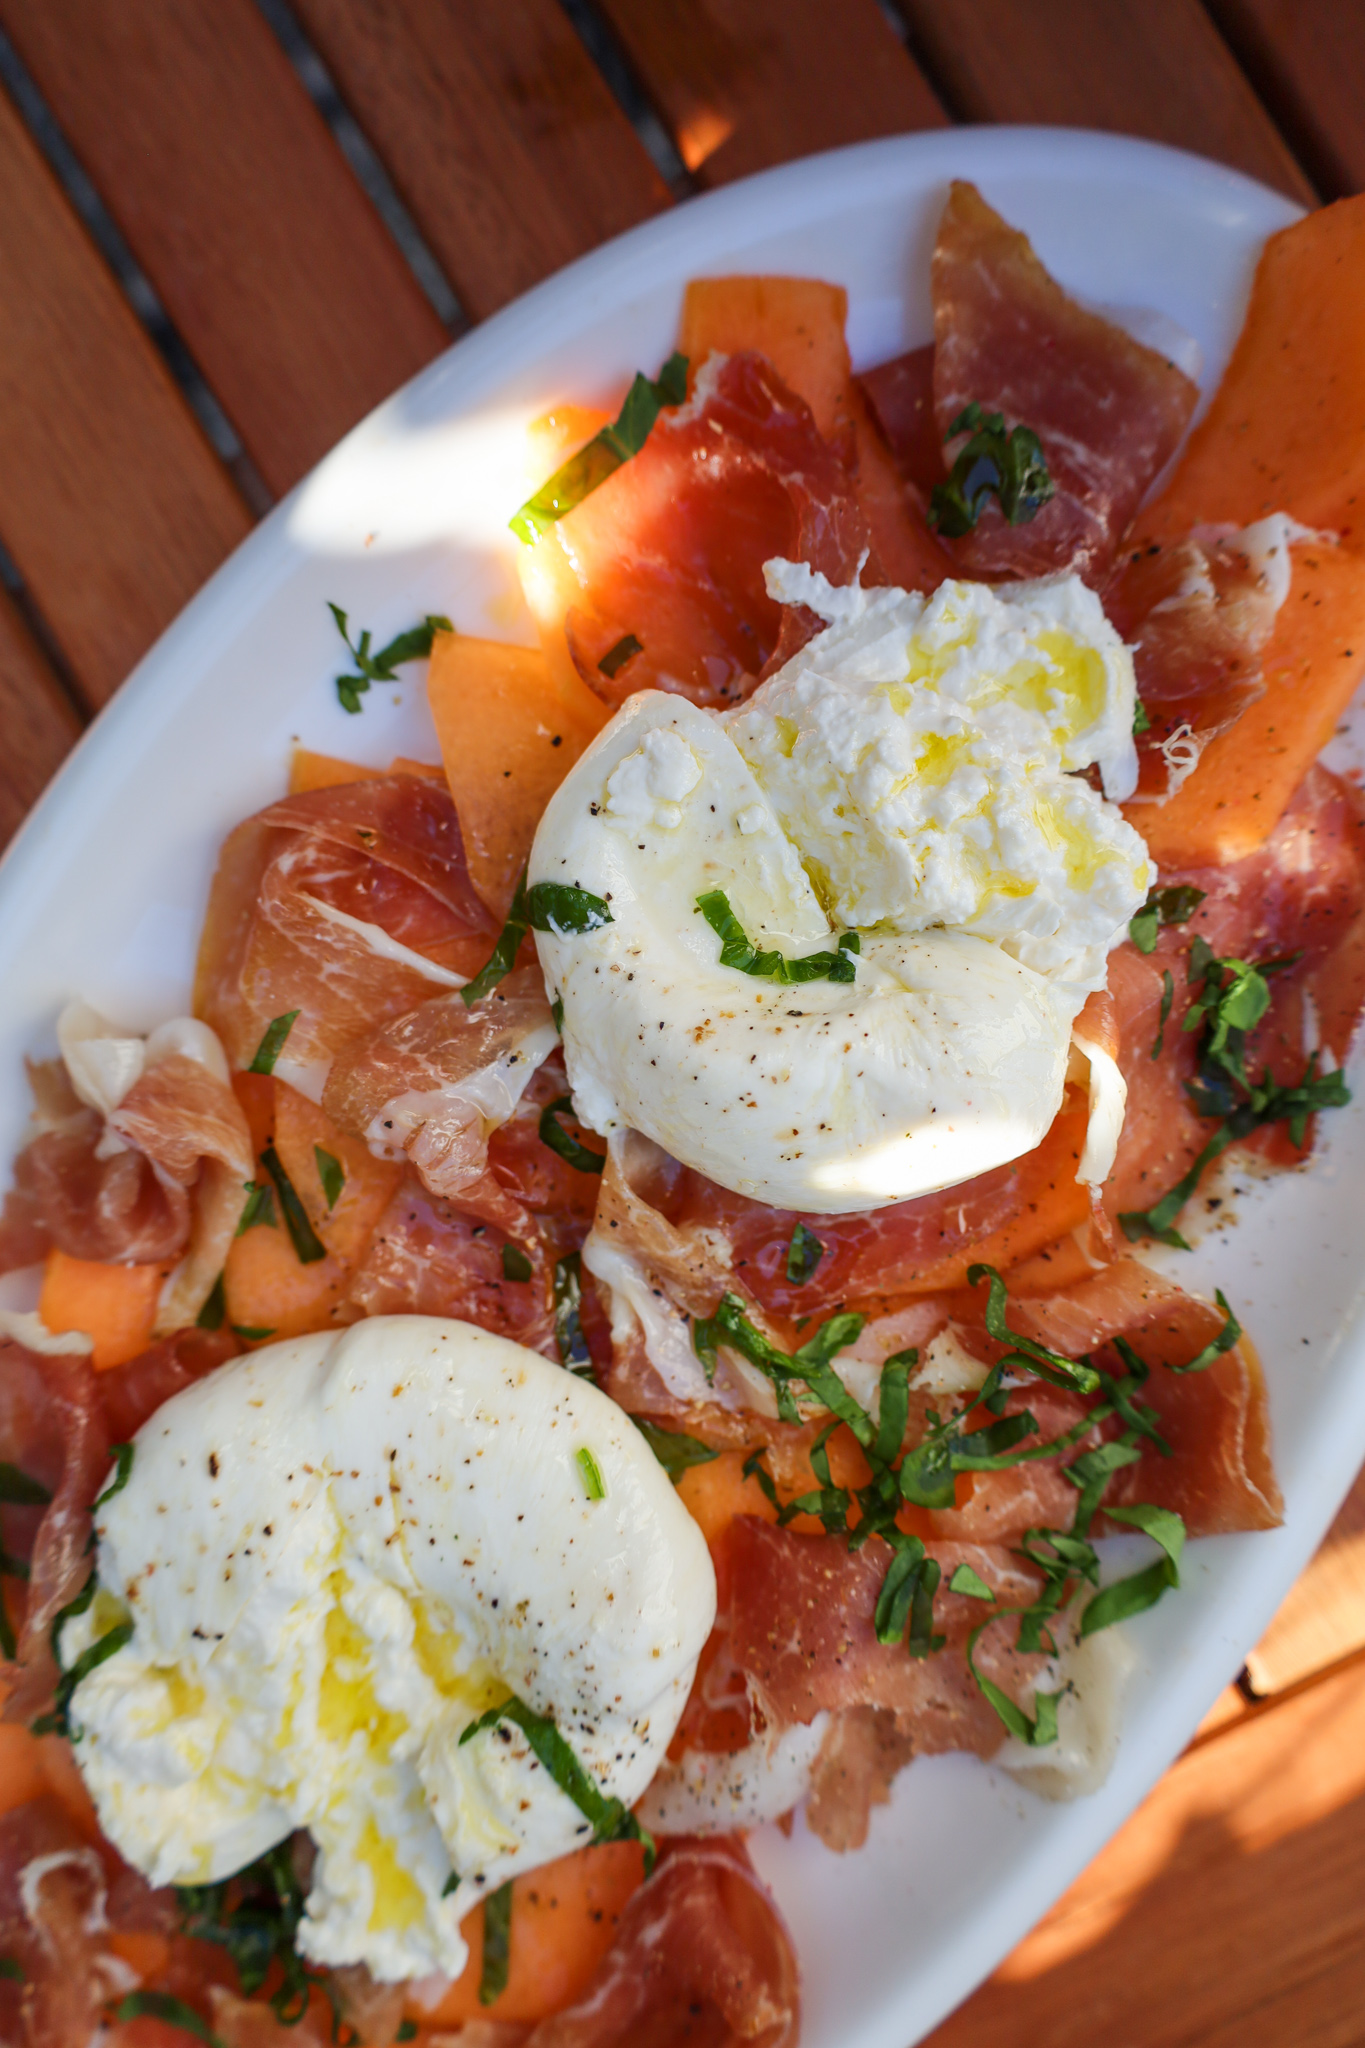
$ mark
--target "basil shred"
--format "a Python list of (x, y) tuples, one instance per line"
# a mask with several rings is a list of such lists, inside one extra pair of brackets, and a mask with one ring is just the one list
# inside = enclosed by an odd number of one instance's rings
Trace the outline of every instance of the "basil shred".
[(628, 633), (621, 638), (605, 653), (601, 656), (597, 664), (599, 671), (611, 680), (642, 650), (642, 642), (633, 634)]
[(346, 1174), (340, 1161), (321, 1146), (314, 1144), (314, 1154), (319, 1180), (329, 1212), (334, 1208), (345, 1186)]
[(261, 1161), (270, 1175), (290, 1239), (301, 1264), (315, 1263), (327, 1258), (326, 1248), (315, 1232), (303, 1203), (296, 1191), (272, 1143), (261, 1153)]
[[(52, 1496), (47, 1488), (10, 1462), (0, 1460), (0, 1504), (20, 1506), (48, 1506)], [(0, 1588), (0, 1655), (12, 1663), (17, 1653), (17, 1641), (4, 1603), (3, 1592)], [(0, 1543), (0, 1577), (9, 1576), (26, 1582), (30, 1576), (30, 1566), (26, 1560), (10, 1554)]]
[(637, 372), (615, 422), (605, 427), (555, 471), (542, 487), (520, 507), (509, 523), (511, 531), (523, 542), (533, 546), (555, 523), (578, 505), (629, 459), (640, 452), (663, 409), (681, 404), (686, 395), (687, 358), (676, 352), (668, 358), (654, 381)]
[(397, 667), (413, 660), (429, 658), (436, 631), (454, 631), (451, 620), (443, 615), (425, 615), (419, 625), (401, 632), (381, 649), (371, 654), (371, 632), (363, 629), (357, 644), (351, 641), (347, 613), (329, 600), (328, 608), (354, 662), (356, 672), (338, 675), (335, 679), (338, 700), (347, 712), (357, 715), (362, 709), (361, 698), (374, 682), (398, 682)]
[(278, 1058), (300, 1011), (295, 1008), (273, 1019), (266, 1029), (255, 1055), (247, 1070), (251, 1073), (265, 1075), (272, 1074)]
[(720, 963), (752, 976), (768, 978), (784, 983), (801, 983), (825, 978), (835, 982), (854, 982), (857, 973), (853, 956), (861, 952), (859, 934), (848, 930), (839, 937), (837, 953), (825, 951), (790, 960), (776, 950), (761, 951), (749, 940), (724, 891), (716, 888), (697, 897), (696, 905), (721, 941)]
[(555, 1311), (554, 1330), (559, 1360), (564, 1367), (582, 1377), (593, 1378), (591, 1359), (581, 1323), (581, 1254), (575, 1251), (558, 1260), (555, 1265), (553, 1287)]
[(510, 1879), (485, 1899), (482, 1959), (478, 1998), (481, 2005), (491, 2006), (506, 1988), (509, 1975), (513, 1889)]
[(644, 1847), (646, 1876), (651, 1873), (657, 1853), (653, 1838), (620, 1799), (603, 1795), (593, 1778), (585, 1771), (573, 1751), (552, 1721), (538, 1715), (515, 1695), (484, 1713), (463, 1730), (459, 1741), (461, 1746), (505, 1720), (521, 1729), (532, 1750), (560, 1790), (568, 1796), (589, 1823), (594, 1843), (629, 1839), (640, 1841)]
[[(1298, 1083), (1276, 1083), (1267, 1064), (1258, 1083), (1246, 1069), (1246, 1040), (1265, 1015), (1270, 1003), (1269, 976), (1290, 967), (1299, 956), (1256, 963), (1216, 956), (1201, 935), (1190, 944), (1187, 986), (1196, 989), (1181, 1030), (1200, 1033), (1196, 1079), (1186, 1083), (1186, 1092), (1198, 1115), (1217, 1127), (1188, 1170), (1166, 1194), (1145, 1212), (1121, 1212), (1117, 1220), (1129, 1242), (1149, 1237), (1183, 1250), (1190, 1246), (1174, 1225), (1177, 1215), (1196, 1189), (1207, 1167), (1232, 1145), (1265, 1125), (1283, 1121), (1296, 1148), (1303, 1149), (1309, 1117), (1322, 1109), (1344, 1106), (1352, 1099), (1341, 1070), (1319, 1074), (1317, 1051), (1310, 1056)], [(1160, 1053), (1170, 1004), (1164, 997), (1154, 1058)], [(1162, 911), (1164, 921), (1183, 921)], [(1157, 893), (1180, 897), (1185, 890)]]
[(1143, 905), (1129, 921), (1129, 936), (1141, 954), (1149, 955), (1155, 950), (1159, 927), (1185, 924), (1205, 898), (1205, 892), (1192, 885), (1152, 886)]
[(270, 2007), (283, 2025), (297, 2025), (308, 2009), (311, 1986), (318, 1985), (333, 2004), (334, 2018), (339, 2019), (336, 1988), (330, 1976), (309, 1966), (297, 1952), (295, 1937), (304, 1913), (304, 1891), (295, 1870), (289, 1841), (275, 1845), (242, 1871), (213, 1884), (175, 1887), (183, 1933), (222, 1946), (237, 1969), (241, 1992), (248, 1998), (260, 1990), (277, 1965), (282, 1979), (269, 2000)]
[[(999, 1608), (974, 1627), (967, 1644), (968, 1669), (1009, 1733), (1037, 1747), (1056, 1740), (1056, 1697), (1038, 1693), (1031, 1718), (976, 1666), (976, 1645), (987, 1628), (1013, 1618), (1020, 1652), (1057, 1651), (1048, 1623), (1087, 1586), (1098, 1588), (1100, 1561), (1089, 1534), (1113, 1476), (1138, 1460), (1146, 1443), (1162, 1456), (1172, 1455), (1156, 1411), (1139, 1397), (1151, 1371), (1121, 1336), (1112, 1341), (1125, 1371), (1111, 1375), (1087, 1358), (1070, 1359), (1010, 1328), (1006, 1285), (993, 1268), (979, 1264), (968, 1269), (968, 1284), (989, 1286), (984, 1316), (989, 1336), (1007, 1347), (973, 1398), (947, 1419), (929, 1409), (924, 1439), (904, 1451), (914, 1348), (894, 1355), (883, 1363), (877, 1421), (848, 1393), (830, 1360), (857, 1338), (864, 1318), (837, 1310), (796, 1353), (783, 1353), (754, 1326), (738, 1297), (726, 1294), (712, 1317), (694, 1319), (693, 1345), (712, 1379), (721, 1342), (735, 1349), (773, 1383), (782, 1420), (802, 1420), (792, 1388), (799, 1383), (830, 1414), (809, 1452), (817, 1488), (786, 1502), (780, 1500), (761, 1446), (745, 1461), (744, 1475), (756, 1479), (783, 1527), (801, 1514), (815, 1517), (855, 1553), (879, 1535), (892, 1552), (874, 1608), (877, 1639), (921, 1659), (941, 1651), (947, 1638), (935, 1632), (933, 1604), (942, 1572), (921, 1539), (896, 1527), (902, 1503), (937, 1510), (952, 1507), (958, 1473), (1000, 1470), (1068, 1453), (1106, 1422), (1118, 1421), (1121, 1433), (1080, 1452), (1061, 1468), (1078, 1495), (1069, 1529), (1028, 1529), (1019, 1552), (1043, 1575), (1043, 1590), (1027, 1608)], [(1185, 1523), (1174, 1511), (1142, 1503), (1104, 1511), (1155, 1539), (1163, 1553), (1156, 1563), (1093, 1594), (1078, 1622), (1081, 1638), (1150, 1606), (1178, 1582)], [(1078, 1423), (1054, 1439), (1029, 1443), (1040, 1427), (1030, 1410), (1006, 1415), (1005, 1373), (1024, 1373), (1081, 1396), (1099, 1396)], [(871, 1472), (867, 1485), (852, 1489), (833, 1483), (827, 1443), (841, 1423), (852, 1430)], [(1242, 1330), (1221, 1292), (1222, 1330), (1181, 1372), (1202, 1371), (1237, 1342)], [(949, 1585), (955, 1594), (995, 1603), (996, 1593), (970, 1567), (959, 1566)], [(966, 1419), (979, 1409), (994, 1419), (968, 1430)]]
[(605, 1166), (605, 1155), (594, 1152), (572, 1137), (558, 1120), (562, 1113), (573, 1114), (572, 1098), (567, 1095), (556, 1098), (541, 1111), (538, 1127), (539, 1138), (547, 1147), (576, 1169), (584, 1172), (600, 1174)]
[(812, 1278), (824, 1254), (825, 1247), (803, 1222), (798, 1221), (793, 1231), (786, 1258), (785, 1269), (788, 1282), (794, 1285), (803, 1285)]
[[(527, 888), (527, 876), (523, 870), (505, 924), (484, 967), (460, 991), (467, 1008), (486, 997), (512, 969), (523, 938), (531, 928), (559, 936), (581, 936), (614, 921), (607, 902), (592, 893), (569, 885), (542, 882)], [(557, 1024), (563, 1019), (561, 1002)]]
[(685, 1471), (694, 1466), (713, 1461), (719, 1456), (719, 1451), (693, 1436), (671, 1430), (638, 1415), (631, 1415), (631, 1419), (649, 1444), (657, 1459), (676, 1486)]
[(980, 404), (972, 400), (951, 423), (945, 441), (965, 432), (969, 437), (956, 458), (946, 481), (933, 486), (927, 517), (929, 525), (950, 538), (960, 538), (974, 529), (989, 497), (994, 495), (1009, 526), (1029, 523), (1056, 493), (1037, 434), (1021, 424), (1006, 433), (1003, 414), (984, 412)]

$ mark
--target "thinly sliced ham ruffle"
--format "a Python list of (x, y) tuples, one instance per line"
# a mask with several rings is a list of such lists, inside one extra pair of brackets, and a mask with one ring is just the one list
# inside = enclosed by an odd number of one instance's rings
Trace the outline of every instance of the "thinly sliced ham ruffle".
[(303, 1063), (322, 1058), (413, 1009), (439, 987), (456, 985), (483, 964), (496, 924), (470, 885), (455, 808), (446, 789), (430, 778), (397, 774), (305, 792), (272, 805), (237, 828), (223, 848), (212, 890), (197, 968), (195, 1008), (219, 1033), (235, 1066), (248, 1066), (270, 1020), (295, 1008), (300, 1012), (288, 1040), (288, 1057)]
[(343, 1129), (363, 1139), (378, 1157), (408, 1160), (432, 1195), (455, 1199), (487, 1172), (489, 1136), (513, 1115), (534, 1073), (559, 1041), (538, 968), (531, 965), (507, 977), (491, 995), (470, 1009), (457, 993), (434, 997), (337, 1056), (324, 1089), (323, 1107)]
[(712, 2048), (795, 2048), (800, 2028), (799, 1972), (790, 1938), (769, 1892), (757, 1876), (739, 1838), (678, 1838), (663, 1845), (655, 1873), (624, 1907), (617, 1936), (587, 1993), (577, 2004), (541, 2022), (530, 2034), (525, 2048), (670, 2048), (694, 2038)]
[[(712, 708), (736, 703), (750, 694), (767, 665), (788, 658), (819, 626), (813, 617), (783, 611), (764, 587), (763, 563), (774, 556), (806, 562), (838, 586), (853, 581), (871, 537), (850, 478), (836, 452), (821, 438), (808, 407), (760, 355), (713, 357), (700, 370), (694, 399), (684, 410), (663, 413), (640, 454), (617, 470), (540, 543), (527, 575), (563, 613), (570, 652), (585, 681), (613, 707), (644, 687), (673, 690)], [(601, 658), (629, 634), (642, 648), (611, 677), (600, 668)]]
[[(553, 1319), (542, 1259), (532, 1256), (536, 1239), (530, 1217), (492, 1181), (488, 1195), (508, 1203), (510, 1230), (461, 1211), (430, 1193), (414, 1172), (405, 1175), (378, 1224), (372, 1243), (350, 1284), (348, 1299), (365, 1315), (416, 1314), (456, 1317), (555, 1357)], [(505, 1277), (503, 1247), (516, 1243), (532, 1257), (532, 1276), (524, 1282)]]
[[(1032, 429), (1040, 439), (1056, 493), (1030, 522), (1011, 528), (992, 499), (972, 532), (948, 546), (967, 576), (1034, 576), (1072, 569), (1094, 584), (1102, 580), (1142, 497), (1179, 443), (1198, 397), (1197, 387), (1174, 364), (1068, 296), (1048, 274), (1023, 234), (1008, 225), (969, 183), (954, 181), (936, 239), (931, 272), (935, 324), (934, 399), (940, 436), (971, 401)], [(945, 454), (950, 463), (958, 445), (949, 442)]]

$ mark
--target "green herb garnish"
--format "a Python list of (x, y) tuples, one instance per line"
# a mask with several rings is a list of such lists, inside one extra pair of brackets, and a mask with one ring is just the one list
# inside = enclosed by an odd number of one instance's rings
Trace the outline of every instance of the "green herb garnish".
[(100, 1508), (124, 1490), (130, 1479), (134, 1461), (135, 1447), (132, 1443), (121, 1443), (110, 1447), (110, 1454), (115, 1464), (115, 1477), (108, 1487), (94, 1499), (92, 1510)]
[(673, 1431), (637, 1415), (632, 1415), (631, 1419), (649, 1444), (659, 1462), (675, 1485), (687, 1469), (717, 1459), (719, 1452), (699, 1439), (683, 1433)]
[[(221, 1270), (206, 1297), (196, 1317), (196, 1328), (212, 1332), (220, 1330), (226, 1317), (225, 1273)], [(241, 1234), (239, 1225), (237, 1235)]]
[(852, 983), (857, 975), (853, 955), (860, 953), (860, 940), (857, 932), (844, 932), (839, 939), (836, 953), (825, 951), (790, 960), (777, 950), (761, 951), (749, 940), (724, 891), (716, 888), (697, 897), (696, 905), (721, 941), (720, 963), (750, 975), (787, 983), (801, 983), (821, 979)]
[(1155, 950), (1160, 926), (1172, 926), (1187, 923), (1207, 893), (1189, 884), (1152, 887), (1144, 904), (1129, 921), (1129, 936), (1141, 954), (1149, 955)]
[(289, 1235), (300, 1263), (307, 1264), (324, 1260), (327, 1255), (326, 1248), (314, 1230), (303, 1204), (292, 1184), (274, 1146), (270, 1145), (261, 1153), (261, 1161), (271, 1177)]
[(1199, 988), (1181, 1028), (1201, 1031), (1197, 1076), (1185, 1089), (1199, 1117), (1216, 1122), (1216, 1129), (1185, 1174), (1158, 1202), (1144, 1212), (1121, 1212), (1117, 1220), (1130, 1242), (1149, 1237), (1184, 1250), (1190, 1246), (1174, 1225), (1176, 1217), (1195, 1190), (1208, 1166), (1232, 1145), (1262, 1126), (1283, 1121), (1296, 1148), (1303, 1149), (1309, 1117), (1322, 1109), (1345, 1106), (1352, 1097), (1340, 1070), (1320, 1075), (1317, 1070), (1318, 1053), (1311, 1054), (1300, 1082), (1286, 1086), (1273, 1080), (1267, 1065), (1258, 1084), (1246, 1075), (1245, 1037), (1263, 1018), (1271, 1002), (1267, 976), (1293, 965), (1293, 960), (1274, 960), (1253, 964), (1236, 958), (1220, 959), (1200, 936), (1192, 942), (1187, 982)]
[(260, 1225), (278, 1227), (274, 1206), (273, 1191), (269, 1183), (252, 1181), (245, 1184), (246, 1200), (235, 1234), (238, 1238), (251, 1228)]
[(22, 1506), (45, 1506), (51, 1503), (52, 1496), (48, 1489), (17, 1466), (7, 1461), (0, 1460), (0, 1504)]
[(629, 1839), (640, 1841), (644, 1847), (646, 1876), (651, 1873), (656, 1855), (654, 1840), (620, 1799), (604, 1796), (553, 1722), (538, 1715), (515, 1695), (484, 1712), (461, 1733), (461, 1747), (480, 1733), (506, 1720), (522, 1730), (532, 1750), (558, 1787), (568, 1796), (591, 1826), (595, 1843)]
[(314, 1145), (314, 1154), (320, 1183), (329, 1212), (334, 1209), (345, 1185), (346, 1177), (345, 1170), (338, 1159), (319, 1145)]
[(978, 1263), (968, 1268), (967, 1281), (974, 1288), (984, 1280), (988, 1282), (988, 1297), (984, 1313), (987, 1331), (992, 1338), (1011, 1347), (1009, 1354), (998, 1362), (1001, 1367), (1018, 1366), (1066, 1390), (1087, 1394), (1098, 1391), (1100, 1376), (1086, 1361), (1071, 1360), (1013, 1331), (1006, 1320), (1007, 1290), (998, 1272), (989, 1265)]
[[(523, 871), (505, 924), (484, 967), (460, 991), (467, 1007), (486, 997), (511, 970), (523, 938), (530, 928), (562, 936), (579, 936), (613, 922), (608, 903), (590, 892), (567, 885), (541, 882), (529, 888)], [(562, 1000), (556, 1020), (557, 1029), (562, 1026)]]
[(581, 1254), (573, 1251), (555, 1263), (553, 1285), (555, 1312), (554, 1325), (556, 1344), (561, 1364), (581, 1377), (593, 1378), (591, 1359), (581, 1322)]
[(60, 1670), (51, 1710), (34, 1720), (31, 1731), (36, 1734), (56, 1733), (79, 1741), (79, 1731), (73, 1733), (69, 1719), (72, 1696), (82, 1680), (129, 1642), (134, 1634), (134, 1625), (131, 1619), (120, 1622), (86, 1648), (69, 1668), (61, 1668), (60, 1639), (66, 1623), (91, 1607), (97, 1588), (96, 1576), (93, 1569), (81, 1592), (55, 1615), (50, 1631), (50, 1641), (53, 1657)]
[(1163, 991), (1159, 1011), (1158, 1030), (1151, 1054), (1152, 1061), (1156, 1061), (1160, 1056), (1163, 1049), (1165, 1028), (1169, 1018), (1174, 996), (1174, 982), (1171, 972), (1167, 969), (1162, 972)]
[(1132, 733), (1135, 738), (1151, 730), (1151, 720), (1144, 704), (1140, 697), (1135, 696), (1132, 726)]
[(212, 2048), (225, 2048), (225, 2044), (193, 2007), (174, 1995), (161, 1991), (143, 1989), (126, 1994), (114, 2009), (114, 2019), (121, 2023), (147, 2016), (188, 2033)]
[(270, 1338), (275, 1334), (275, 1329), (268, 1327), (246, 1326), (233, 1324), (232, 1328), (235, 1334), (245, 1342), (262, 1342)]
[(662, 409), (680, 404), (686, 396), (687, 359), (676, 351), (663, 366), (657, 379), (651, 381), (637, 372), (615, 422), (605, 427), (555, 471), (543, 486), (521, 506), (509, 523), (511, 531), (526, 544), (535, 544), (551, 526), (582, 502), (625, 462), (641, 451)]
[(556, 1031), (562, 1039), (563, 1035), (564, 1015), (564, 1004), (561, 996), (556, 996), (551, 1002), (551, 1010), (552, 1018)]
[(493, 2004), (506, 1988), (510, 1964), (510, 1944), (513, 1898), (513, 1882), (509, 1879), (485, 1900), (482, 1961), (478, 1997), (480, 2004), (486, 2006)]
[(0, 1978), (21, 1982), (26, 1981), (26, 1973), (20, 1963), (14, 1958), (0, 1955)]
[(538, 1126), (539, 1138), (554, 1152), (572, 1166), (581, 1171), (600, 1174), (605, 1166), (605, 1157), (584, 1146), (570, 1135), (558, 1120), (562, 1113), (573, 1114), (572, 1098), (566, 1095), (555, 1099), (542, 1110)]
[(960, 538), (975, 528), (987, 499), (994, 494), (1007, 521), (1012, 527), (1030, 522), (1055, 493), (1040, 441), (1031, 429), (1018, 424), (1007, 434), (1001, 413), (984, 413), (979, 403), (972, 401), (951, 422), (945, 441), (965, 432), (970, 436), (955, 460), (947, 480), (934, 486), (927, 516), (929, 525), (951, 538)]
[(616, 642), (598, 661), (599, 671), (610, 679), (614, 679), (621, 669), (642, 651), (642, 644), (636, 636), (628, 633)]
[(277, 1965), (283, 1977), (268, 2004), (284, 2025), (297, 2025), (308, 2009), (311, 1985), (317, 1983), (332, 1996), (325, 1975), (309, 1967), (296, 1951), (297, 1930), (304, 1914), (304, 1894), (294, 1870), (289, 1843), (283, 1841), (234, 1876), (209, 1885), (176, 1887), (183, 1933), (224, 1947), (236, 1968), (243, 1996), (250, 1997), (261, 1988)]
[(795, 1285), (803, 1285), (812, 1278), (824, 1253), (825, 1246), (802, 1222), (798, 1222), (793, 1232), (788, 1249), (785, 1268), (788, 1281)]
[(965, 1562), (958, 1565), (949, 1582), (949, 1590), (953, 1593), (994, 1603), (997, 1597), (994, 1592), (971, 1566)]
[(247, 1071), (255, 1074), (268, 1075), (273, 1073), (274, 1067), (300, 1011), (296, 1008), (275, 1018), (268, 1026)]
[(511, 1282), (528, 1282), (533, 1276), (532, 1261), (521, 1247), (509, 1241), (502, 1246), (501, 1259), (504, 1279)]
[(594, 1501), (605, 1499), (608, 1490), (599, 1465), (592, 1451), (584, 1445), (576, 1452), (576, 1460), (583, 1478), (588, 1498)]
[(396, 682), (401, 680), (395, 671), (400, 664), (430, 657), (435, 632), (453, 630), (451, 620), (441, 615), (425, 615), (420, 625), (397, 634), (383, 649), (371, 653), (371, 634), (368, 629), (362, 630), (358, 643), (352, 643), (348, 628), (348, 614), (329, 600), (328, 608), (355, 664), (356, 673), (339, 675), (335, 678), (338, 700), (349, 713), (359, 713), (362, 707), (360, 700), (374, 682)]

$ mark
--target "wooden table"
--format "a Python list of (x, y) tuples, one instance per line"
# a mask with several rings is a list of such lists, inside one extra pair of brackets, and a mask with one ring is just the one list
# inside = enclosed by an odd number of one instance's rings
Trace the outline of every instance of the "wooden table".
[[(1218, 157), (1311, 205), (1365, 186), (1365, 0), (697, 0), (153, 0), (0, 0), (0, 727), (0, 841), (14, 829), (89, 718), (252, 523), (355, 422), (465, 328), (599, 241), (699, 191), (815, 149), (952, 121), (1051, 122), (1129, 131)], [(1359, 1484), (1326, 1546), (1187, 1755), (1046, 1921), (933, 2039), (939, 2048), (1221, 2045), (1341, 2048), (1365, 2041), (1365, 1492)]]

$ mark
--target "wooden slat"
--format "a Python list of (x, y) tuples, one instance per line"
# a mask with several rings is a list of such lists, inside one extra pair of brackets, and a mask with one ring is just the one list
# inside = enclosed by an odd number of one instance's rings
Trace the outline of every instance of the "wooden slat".
[(8, 594), (0, 590), (0, 849), (8, 842), (80, 733), (80, 720), (55, 674)]
[(895, 132), (945, 126), (945, 116), (932, 91), (873, 0), (666, 0), (598, 0), (673, 137), (684, 162), (701, 184), (710, 187), (808, 153)]
[(956, 117), (967, 121), (1049, 123), (1115, 130), (1173, 144), (1222, 160), (1311, 206), (1313, 190), (1198, 0), (1005, 0), (896, 0), (923, 60)]
[(467, 309), (483, 318), (552, 271), (668, 204), (668, 192), (634, 130), (617, 105), (556, 0), (503, 0), (474, 7), (461, 0), (295, 0), (295, 9)]
[(1209, 8), (1271, 112), (1326, 199), (1365, 190), (1365, 11), (1357, 0), (1208, 0)]
[(1365, 1647), (1365, 1474), (1361, 1474), (1317, 1554), (1286, 1599), (1262, 1641), (1248, 1659), (1248, 1672), (1258, 1693), (1270, 1695)]
[(146, 0), (111, 6), (107, 0), (0, 0), (0, 18), (267, 484), (284, 492), (355, 423), (447, 344), (446, 331), (338, 149), (253, 0)]
[(0, 534), (62, 649), (89, 705), (98, 706), (247, 529), (249, 515), (158, 357), (74, 216), (7, 98), (0, 97), (0, 507)]
[(1182, 1758), (1073, 1888), (978, 1993), (928, 2039), (928, 2048), (1091, 2048), (1098, 2041), (1145, 2048), (1357, 2048), (1365, 2009), (1365, 1673), (1355, 1670), (1232, 1726)]

